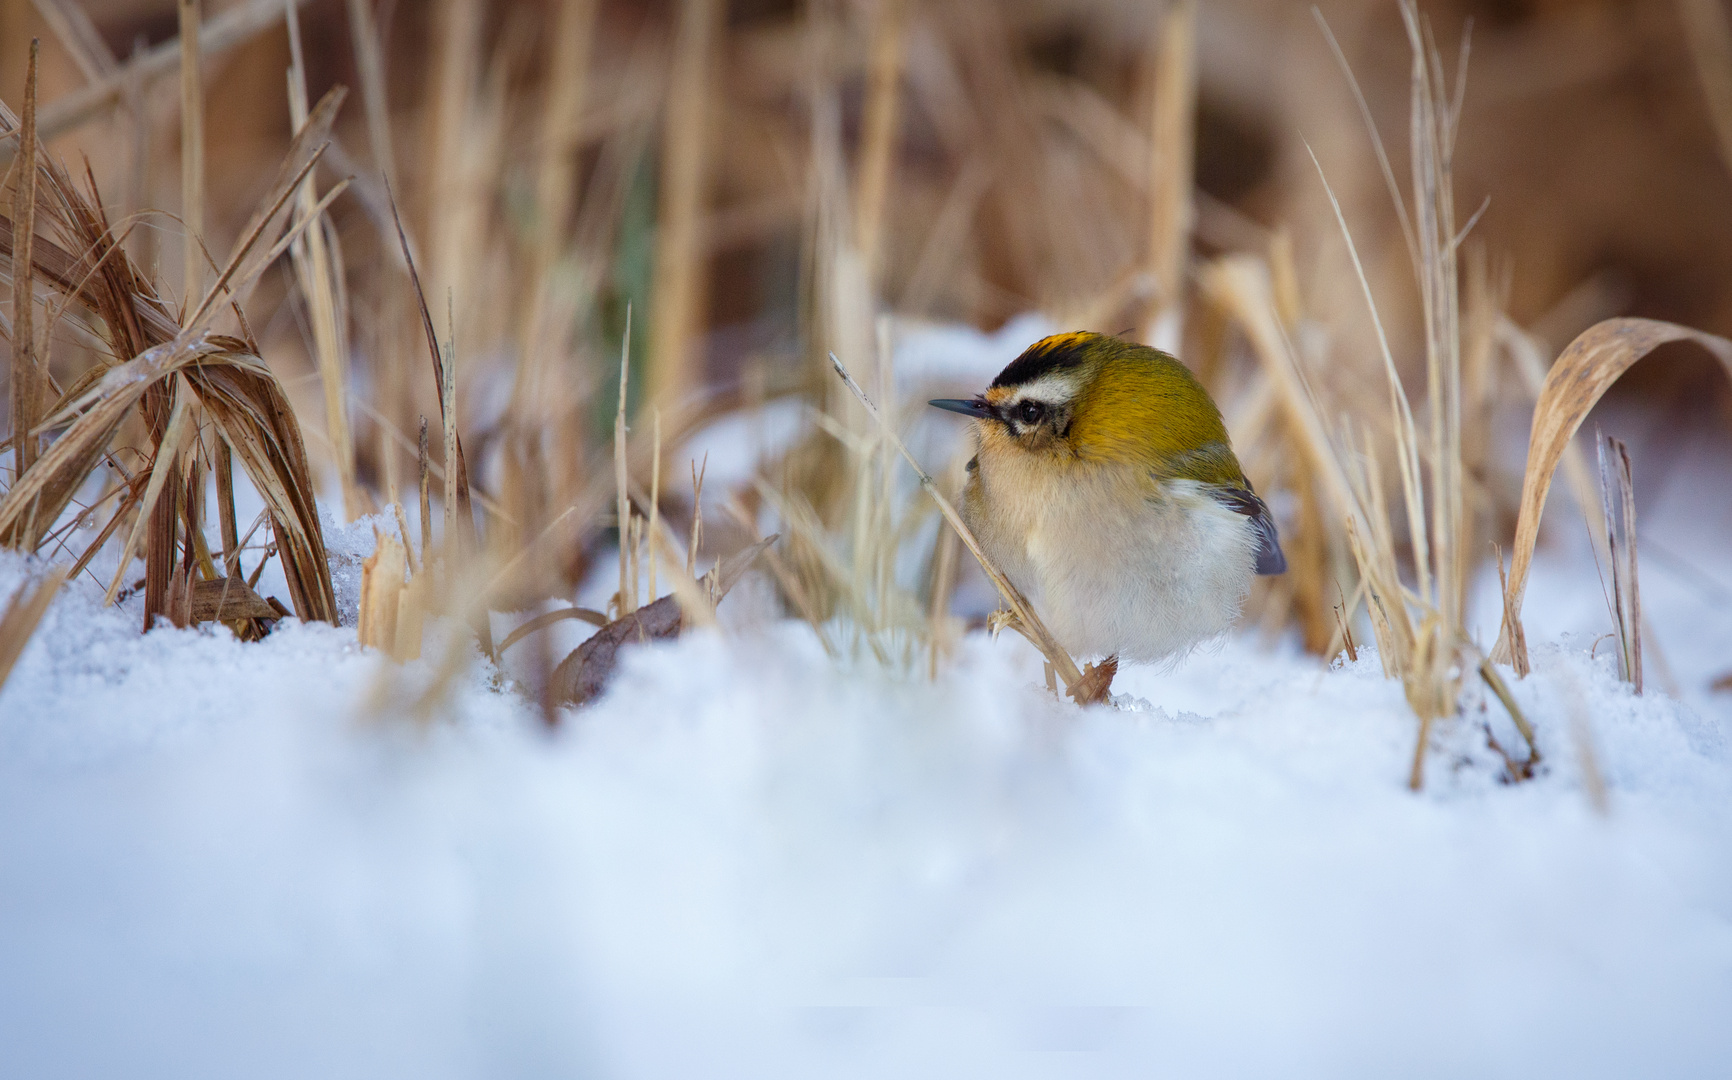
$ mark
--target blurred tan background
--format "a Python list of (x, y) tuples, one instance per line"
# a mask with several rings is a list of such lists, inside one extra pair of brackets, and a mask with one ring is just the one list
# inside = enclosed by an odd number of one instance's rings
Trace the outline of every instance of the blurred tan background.
[[(412, 474), (416, 417), (437, 412), (419, 322), (401, 286), (386, 177), (401, 207), (440, 333), (455, 335), (461, 422), (483, 489), (506, 493), (512, 460), (549, 462), (535, 505), (570, 506), (585, 475), (605, 470), (626, 309), (647, 377), (633, 400), (683, 401), (708, 414), (764, 395), (827, 385), (822, 352), (869, 353), (872, 311), (993, 328), (1027, 310), (1079, 328), (1150, 333), (1162, 311), (1183, 313), (1180, 354), (1203, 374), (1233, 419), (1260, 416), (1244, 346), (1196, 285), (1206, 261), (1238, 251), (1269, 259), (1282, 309), (1301, 338), (1326, 403), (1383, 396), (1376, 339), (1318, 168), (1339, 197), (1414, 397), (1423, 356), (1413, 271), (1365, 121), (1322, 23), (1338, 42), (1405, 190), (1411, 56), (1396, 0), (1213, 0), (1195, 5), (1194, 47), (1162, 64), (1171, 4), (1122, 0), (310, 0), (296, 9), (310, 99), (339, 84), (350, 87), (319, 185), (355, 178), (331, 208), (356, 479), (377, 496)], [(1470, 40), (1455, 170), (1458, 221), (1473, 218), (1468, 270), (1547, 361), (1582, 328), (1613, 314), (1647, 315), (1732, 335), (1732, 37), (1721, 0), (1432, 0), (1422, 6), (1448, 71)], [(19, 105), (28, 37), (42, 37), (42, 109), (106, 86), (119, 103), (54, 136), (51, 151), (71, 161), (85, 154), (113, 215), (181, 208), (180, 85), (169, 63), (148, 80), (124, 75), (126, 58), (172, 46), (182, 16), (171, 0), (0, 0), (0, 98)], [(206, 246), (226, 252), (271, 179), (291, 134), (285, 77), (294, 55), (281, 0), (205, 0), (205, 26), (250, 21), (244, 38), (205, 60)], [(1637, 367), (1618, 387), (1647, 477), (1667, 476), (1682, 431), (1732, 419), (1732, 397), (1710, 359), (1682, 347)], [(263, 281), (248, 310), (267, 360), (289, 387), (315, 460), (332, 461), (308, 308), (287, 268)], [(1472, 467), (1490, 538), (1508, 535), (1522, 468), (1517, 445)], [(127, 246), (174, 297), (184, 276), (177, 221), (152, 215)], [(1246, 456), (1259, 486), (1284, 486), (1278, 449)], [(1186, 171), (1172, 154), (1194, 139), (1194, 193), (1150, 191)], [(1329, 578), (1319, 575), (1308, 622), (1322, 647)], [(1492, 379), (1496, 400), (1525, 409), (1516, 378)], [(536, 442), (533, 455), (490, 453), (515, 438)], [(856, 310), (830, 301), (846, 294), (871, 300)], [(77, 366), (75, 341), (53, 363)]]
[[(717, 5), (704, 203), (711, 363), (723, 369), (742, 351), (775, 344), (794, 314), (812, 84), (837, 89), (839, 136), (851, 153), (858, 141), (874, 20), (889, 5), (910, 25), (881, 275), (883, 297), (900, 311), (990, 325), (1030, 306), (1062, 311), (1106, 294), (1143, 251), (1137, 140), (1145, 133), (1151, 47), (1162, 4), (1099, 0), (905, 0), (897, 4), (736, 0)], [(1556, 341), (1597, 315), (1627, 311), (1732, 333), (1732, 191), (1680, 12), (1695, 0), (1436, 0), (1425, 5), (1444, 52), (1453, 54), (1468, 19), (1474, 26), (1456, 185), (1464, 201), (1492, 200), (1477, 233), (1509, 271), (1511, 316)], [(1210, 0), (1198, 12), (1197, 184), (1203, 196), (1197, 243), (1203, 251), (1258, 244), (1260, 230), (1285, 224), (1296, 230), (1301, 261), (1326, 257), (1333, 225), (1303, 142), (1316, 149), (1357, 230), (1387, 238), (1393, 220), (1348, 91), (1306, 3)], [(538, 89), (559, 59), (549, 54), (557, 3), (385, 0), (372, 6), (386, 45), (387, 95), (405, 187), (435, 178), (422, 132), (443, 72), (440, 20), (472, 20), (477, 49), (468, 79), (505, 95), (502, 170), (528, 166), (535, 152)], [(282, 92), (289, 43), (279, 27), (211, 62), (208, 74), (212, 231), (233, 233), (289, 125)], [(653, 85), (669, 66), (678, 13), (667, 2), (599, 3), (582, 151), (594, 156), (608, 124), (652, 123), (665, 98)], [(1408, 55), (1395, 5), (1381, 0), (1331, 0), (1320, 7), (1359, 77), (1401, 172)], [(32, 0), (0, 0), (0, 93), (17, 105), (26, 36), (44, 37), (43, 101), (74, 90), (86, 77)], [(339, 81), (359, 90), (349, 16), (341, 0), (301, 5), (312, 95)], [(118, 58), (177, 33), (172, 0), (88, 0), (83, 5), (108, 51)], [(163, 113), (140, 188), (150, 204), (171, 208), (178, 198), (174, 79), (151, 89), (151, 107)], [(124, 164), (100, 122), (58, 140), (58, 152), (91, 152), (113, 200)], [(352, 97), (341, 129), (354, 158), (367, 164), (365, 117)], [(1389, 245), (1362, 240), (1375, 260), (1399, 256)], [(828, 23), (828, 43), (813, 46), (812, 22)], [(234, 5), (208, 0), (206, 17)]]

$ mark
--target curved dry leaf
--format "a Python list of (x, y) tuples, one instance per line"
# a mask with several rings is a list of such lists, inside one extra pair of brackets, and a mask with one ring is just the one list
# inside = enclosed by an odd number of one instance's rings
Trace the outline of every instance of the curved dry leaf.
[(277, 380), (258, 358), (238, 351), (204, 354), (187, 372), (188, 382), (270, 510), (271, 521), (295, 613), (303, 620), (337, 623), (337, 610), (315, 497), (315, 490), (299, 429), (287, 397)]
[[(551, 677), (554, 700), (581, 706), (599, 696), (605, 689), (617, 665), (619, 651), (624, 645), (677, 638), (687, 623), (687, 611), (676, 591), (605, 625), (570, 654), (556, 667)], [(773, 534), (730, 556), (713, 571), (715, 604), (724, 598), (780, 534)]]
[(1525, 649), (1512, 646), (1509, 624), (1518, 619), (1528, 574), (1537, 541), (1539, 524), (1555, 471), (1572, 438), (1602, 395), (1628, 368), (1660, 345), (1678, 341), (1694, 341), (1718, 358), (1732, 379), (1732, 341), (1673, 323), (1639, 318), (1619, 318), (1602, 321), (1579, 335), (1551, 366), (1536, 402), (1505, 602), (1508, 619), (1493, 652), (1494, 661), (1514, 664), (1520, 675), (1530, 670)]

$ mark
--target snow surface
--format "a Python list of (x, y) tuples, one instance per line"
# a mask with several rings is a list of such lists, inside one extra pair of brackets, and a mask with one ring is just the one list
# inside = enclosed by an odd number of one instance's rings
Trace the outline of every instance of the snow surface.
[[(1403, 788), (1415, 723), (1372, 657), (1328, 671), (1307, 657), (1236, 638), (1169, 671), (1128, 669), (1119, 688), (1156, 703), (1146, 711), (1070, 710), (1038, 689), (1038, 660), (1019, 642), (972, 637), (937, 683), (825, 660), (803, 628), (786, 623), (632, 652), (616, 690), (554, 735), (477, 660), (449, 706), (427, 723), (367, 710), (389, 666), (342, 629), (291, 624), (255, 646), (216, 632), (160, 630), (144, 636), (86, 580), (57, 600), (0, 698), (0, 1045), (15, 1076), (1046, 1076), (1725, 1075), (1732, 1055), (1732, 764), (1724, 705), (1629, 695), (1585, 637), (1536, 649), (1536, 675), (1517, 686), (1549, 764), (1536, 782), (1503, 786), (1475, 721), (1441, 733), (1425, 795)], [(1610, 788), (1609, 814), (1594, 811), (1580, 778), (1584, 737)], [(0, 559), (0, 591), (11, 592), (29, 564)], [(1726, 614), (1703, 630), (1730, 641)]]
[[(938, 679), (826, 658), (801, 624), (734, 618), (731, 631), (628, 652), (615, 689), (555, 731), (449, 627), (429, 633), (426, 656), (466, 648), (471, 661), (446, 702), (422, 718), (405, 706), (433, 676), (431, 660), (397, 667), (356, 645), (353, 629), (286, 623), (262, 643), (241, 646), (223, 630), (138, 632), (136, 604), (108, 610), (88, 575), (63, 590), (0, 695), (0, 1077), (1495, 1077), (1732, 1076), (1732, 700), (1708, 684), (1732, 665), (1732, 504), (1686, 496), (1723, 487), (1725, 445), (1703, 448), (1710, 474), (1643, 512), (1669, 554), (1643, 562), (1643, 597), (1678, 696), (1668, 696), (1653, 664), (1644, 698), (1618, 683), (1603, 642), (1608, 616), (1585, 544), (1561, 528), (1536, 565), (1525, 613), (1537, 671), (1514, 690), (1538, 730), (1545, 764), (1535, 781), (1506, 786), (1485, 732), (1513, 750), (1520, 741), (1497, 704), (1471, 692), (1465, 716), (1437, 733), (1424, 794), (1405, 790), (1417, 725), (1371, 651), (1335, 667), (1246, 633), (1170, 668), (1126, 668), (1117, 688), (1145, 705), (1076, 711), (1042, 691), (1039, 660), (1020, 640), (970, 635)], [(375, 521), (330, 528), (332, 558), (346, 606)], [(1473, 608), (1484, 642), (1496, 628), (1495, 582), (1479, 582)], [(0, 552), (0, 598), (42, 567)], [(949, 376), (963, 383), (994, 371), (1007, 340)], [(1605, 780), (1605, 810), (1591, 799), (1590, 770)]]

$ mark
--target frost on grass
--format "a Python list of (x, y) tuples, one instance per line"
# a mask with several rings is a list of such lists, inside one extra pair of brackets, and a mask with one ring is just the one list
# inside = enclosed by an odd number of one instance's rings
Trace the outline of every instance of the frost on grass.
[[(404, 703), (431, 681), (430, 660), (394, 672), (346, 629), (294, 623), (245, 647), (222, 630), (138, 632), (87, 578), (63, 591), (0, 697), (0, 1042), (18, 1075), (234, 1076), (1049, 1076), (1717, 1075), (1732, 1058), (1732, 767), (1718, 698), (1633, 697), (1585, 636), (1550, 629), (1517, 696), (1538, 728), (1547, 767), (1534, 782), (1505, 786), (1484, 732), (1507, 740), (1496, 701), (1438, 729), (1430, 790), (1416, 798), (1403, 786), (1415, 721), (1372, 655), (1327, 671), (1310, 658), (1236, 637), (1171, 669), (1125, 668), (1119, 689), (1151, 708), (1074, 710), (1045, 693), (1038, 657), (1018, 641), (971, 636), (938, 682), (827, 659), (802, 625), (770, 623), (627, 652), (611, 691), (551, 737), (475, 654), (430, 722), (369, 707), (385, 677)], [(1609, 814), (1595, 811), (1584, 788), (1584, 744), (1608, 790)], [(332, 542), (333, 559), (362, 556), (370, 526)], [(9, 592), (33, 564), (1, 555), (0, 592)], [(1673, 608), (1719, 634), (1728, 616)], [(1656, 576), (1655, 604), (1685, 604)]]

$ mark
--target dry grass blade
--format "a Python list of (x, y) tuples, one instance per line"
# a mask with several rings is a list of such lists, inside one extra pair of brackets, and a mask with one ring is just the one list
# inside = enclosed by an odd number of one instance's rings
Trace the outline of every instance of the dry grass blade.
[[(1513, 549), (1512, 564), (1505, 601), (1511, 623), (1519, 621), (1523, 596), (1537, 541), (1541, 516), (1559, 461), (1591, 409), (1611, 385), (1637, 361), (1662, 344), (1692, 340), (1714, 354), (1732, 379), (1732, 341), (1668, 322), (1634, 318), (1604, 320), (1581, 334), (1565, 349), (1549, 371), (1535, 407)], [(1494, 661), (1513, 664), (1519, 676), (1528, 674), (1531, 665), (1525, 648), (1516, 650), (1507, 624), (1493, 652)]]
[(1637, 571), (1637, 528), (1631, 463), (1625, 443), (1609, 436), (1598, 439), (1598, 456), (1603, 512), (1612, 580), (1610, 603), (1618, 649), (1619, 678), (1633, 685), (1635, 692), (1641, 695), (1643, 688), (1641, 607)]
[(87, 81), (99, 81), (113, 75), (119, 68), (119, 62), (89, 15), (77, 0), (36, 0), (37, 11), (49, 25), (62, 45), (72, 57)]
[(894, 446), (914, 470), (921, 486), (933, 499), (945, 519), (969, 549), (1006, 603), (1015, 619), (1013, 626), (1037, 648), (1055, 668), (1069, 693), (1076, 694), (1084, 676), (1073, 660), (1047, 629), (1031, 605), (1015, 586), (989, 558), (951, 503), (938, 490), (936, 484), (890, 428), (886, 419), (860, 387), (833, 352), (829, 357), (834, 369), (850, 391), (879, 425), (884, 439)]
[(36, 96), (39, 42), (33, 38), (30, 44), (20, 138), (22, 158), (14, 188), (12, 220), (17, 223), (12, 246), (12, 315), (11, 416), (16, 462), (15, 476), (22, 476), (37, 459), (38, 442), (35, 430), (42, 396), (42, 374), (36, 353), (33, 278), (37, 166)]
[[(458, 442), (456, 417), (457, 407), (457, 381), (454, 330), (449, 339), (451, 347), (447, 350), (442, 382), (439, 388), (443, 426), (442, 459), (448, 463), (455, 460)], [(458, 513), (458, 470), (447, 468), (444, 477), (443, 507), (446, 544), (454, 552), (467, 537), (458, 534), (454, 527)], [(474, 545), (467, 545), (467, 550), (474, 550)]]
[(901, 87), (906, 45), (906, 20), (908, 0), (879, 0), (873, 23), (859, 171), (855, 239), (869, 287), (875, 284), (881, 242), (884, 207), (891, 184), (901, 104)]
[(1483, 680), (1499, 699), (1529, 747), (1528, 757), (1521, 767), (1521, 774), (1513, 779), (1531, 779), (1535, 767), (1539, 764), (1541, 757), (1534, 731), (1504, 680), (1490, 660), (1482, 656), (1478, 663), (1478, 670)]
[(50, 571), (29, 596), (25, 596), (29, 583), (22, 584), (9, 601), (4, 612), (0, 614), (0, 692), (51, 602), (66, 579), (68, 573), (64, 567), (56, 567)]
[[(317, 196), (311, 175), (298, 186), (298, 215), (303, 226), (290, 250), (296, 278), (312, 324), (315, 359), (325, 397), (327, 434), (339, 476), (346, 521), (352, 521), (364, 511), (364, 498), (357, 483), (354, 445), (346, 401), (348, 389), (348, 346), (338, 296), (344, 268), (337, 263), (323, 228), (323, 207)], [(289, 99), (291, 123), (298, 133), (308, 122), (307, 87), (298, 18), (291, 9), (287, 16), (291, 48)]]
[(627, 466), (627, 401), (630, 359), (630, 336), (632, 311), (628, 302), (622, 345), (617, 407), (613, 438), (614, 466), (616, 493), (616, 524), (618, 535), (619, 565), (619, 586), (616, 610), (622, 615), (630, 614), (636, 603), (635, 590), (628, 579), (628, 550), (631, 515)]
[(391, 187), (396, 185), (395, 155), (393, 151), (386, 97), (383, 51), (374, 17), (372, 0), (348, 0), (351, 38), (361, 82), (363, 105), (366, 113), (369, 137), (376, 167)]
[(260, 239), (273, 232), (285, 213), (289, 198), (313, 169), (329, 144), (331, 128), (347, 92), (343, 87), (335, 87), (324, 95), (295, 136), (266, 197), (262, 199), (237, 243), (223, 272), (193, 314), (183, 322), (182, 332), (196, 332), (219, 299), (232, 288), (233, 302), (238, 306), (244, 302), (248, 290), (281, 251), (279, 247), (258, 248)]
[[(1177, 0), (1163, 17), (1154, 58), (1154, 92), (1150, 148), (1150, 268), (1155, 282), (1157, 313), (1176, 312), (1181, 302), (1193, 222), (1194, 138), (1197, 85), (1195, 0)], [(1157, 338), (1151, 329), (1150, 340)]]
[(668, 86), (661, 161), (660, 208), (655, 236), (653, 303), (650, 324), (652, 338), (646, 383), (651, 399), (667, 403), (701, 381), (694, 367), (693, 339), (702, 306), (702, 253), (711, 63), (717, 26), (724, 6), (719, 0), (679, 0), (678, 29)]
[(199, 43), (202, 0), (178, 0), (180, 43), (182, 208), (184, 276), (183, 304), (189, 304), (201, 293), (203, 277), (202, 244), (204, 209), (204, 112)]
[[(443, 424), (446, 399), (446, 372), (436, 331), (395, 200), (392, 194), (390, 203), (401, 252), (409, 272), (411, 284), (416, 296), (429, 351), (435, 386), (439, 390)], [(473, 542), (476, 537), (468, 473), (461, 437), (456, 431), (453, 418), (452, 434), (456, 467), (455, 486), (458, 518), (464, 539)], [(486, 634), (487, 651), (491, 651), (490, 634)], [(445, 467), (450, 468), (449, 459)]]
[(502, 656), (513, 645), (536, 632), (567, 620), (579, 620), (599, 628), (608, 625), (610, 621), (605, 614), (589, 609), (573, 606), (538, 615), (517, 627), (500, 643), (499, 650)]
[(192, 411), (194, 403), (184, 379), (173, 379), (172, 411), (163, 436), (157, 446), (147, 487), (132, 529), (121, 551), (114, 577), (106, 593), (104, 603), (113, 604), (133, 560), (139, 549), (167, 483), (177, 470), (181, 450), (193, 427)]
[(1728, 169), (1732, 169), (1732, 25), (1721, 0), (1677, 0), (1678, 9), (1686, 30), (1685, 34), (1711, 115), (1720, 153)]
[(429, 428), (427, 417), (423, 415), (419, 418), (418, 453), (418, 506), (420, 525), (422, 559), (432, 558), (433, 536), (430, 503)]
[(403, 543), (375, 529), (375, 551), (363, 561), (363, 568), (357, 635), (360, 646), (376, 648), (395, 655), (397, 643), (397, 625), (402, 593), (406, 585), (407, 558)]
[(1273, 285), (1268, 267), (1254, 256), (1230, 256), (1212, 263), (1201, 272), (1202, 287), (1212, 301), (1242, 326), (1265, 375), (1273, 387), (1297, 448), (1312, 475), (1319, 479), (1337, 517), (1345, 520), (1357, 511), (1352, 488), (1329, 438), (1320, 410), (1311, 394), (1278, 319)]

